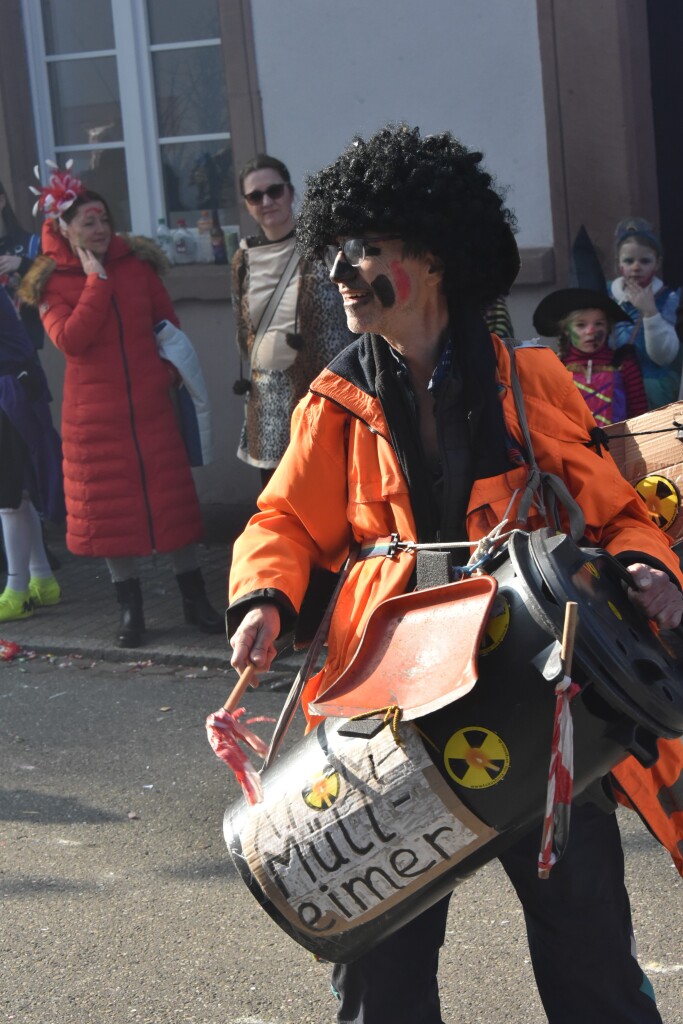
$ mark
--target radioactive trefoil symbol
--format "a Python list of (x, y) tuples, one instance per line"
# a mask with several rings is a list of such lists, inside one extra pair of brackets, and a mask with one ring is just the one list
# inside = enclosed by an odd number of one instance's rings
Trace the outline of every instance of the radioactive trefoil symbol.
[(444, 763), (449, 776), (462, 787), (470, 789), (483, 789), (497, 784), (505, 777), (510, 764), (510, 757), (508, 749), (502, 739), (495, 733), (483, 727), (471, 726), (461, 729), (450, 737), (444, 749)]
[(643, 478), (634, 485), (635, 489), (645, 504), (651, 520), (664, 531), (669, 529), (677, 517), (680, 507), (680, 497), (677, 489), (673, 483), (664, 476), (654, 474)]

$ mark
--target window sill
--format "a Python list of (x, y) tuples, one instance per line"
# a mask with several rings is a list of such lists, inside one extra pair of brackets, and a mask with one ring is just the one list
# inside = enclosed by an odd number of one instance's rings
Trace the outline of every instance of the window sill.
[(186, 300), (203, 301), (230, 301), (231, 291), (231, 281), (230, 266), (207, 263), (196, 263), (172, 266), (164, 277), (164, 282), (173, 302)]

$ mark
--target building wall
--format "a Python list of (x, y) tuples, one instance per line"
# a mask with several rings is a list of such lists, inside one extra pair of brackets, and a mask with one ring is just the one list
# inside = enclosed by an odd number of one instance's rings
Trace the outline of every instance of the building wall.
[(342, 8), (332, 0), (252, 0), (255, 46), (267, 146), (289, 164), (295, 181), (301, 183), (305, 172), (317, 169), (335, 158), (354, 134), (366, 135), (389, 121), (404, 121), (427, 132), (449, 129), (468, 146), (483, 150), (486, 165), (509, 190), (508, 200), (519, 220), (519, 244), (524, 247), (553, 244), (536, 0), (423, 0), (421, 4), (398, 3), (394, 0), (346, 0)]
[(552, 253), (553, 238), (541, 60), (536, 0), (433, 0), (418, 4), (398, 4), (393, 0), (345, 0), (342, 16), (334, 0), (252, 0), (255, 52), (262, 103), (266, 146), (288, 164), (296, 186), (302, 187), (305, 175), (333, 160), (355, 134), (367, 135), (390, 121), (404, 121), (426, 132), (451, 130), (466, 146), (483, 151), (485, 166), (507, 191), (506, 202), (517, 215), (523, 270), (509, 303), (517, 336), (532, 336), (531, 311), (554, 280)]
[(29, 192), (27, 186), (33, 179), (32, 170), (37, 158), (37, 151), (30, 93), (23, 20), (21, 10), (21, 0), (2, 0), (2, 26), (0, 32), (0, 177), (21, 223), (28, 226), (34, 199)]
[(558, 284), (566, 284), (569, 248), (581, 225), (585, 225), (601, 258), (605, 275), (614, 275), (613, 233), (616, 223), (626, 216), (641, 215), (656, 223), (658, 203), (646, 0), (538, 0), (539, 20), (547, 130), (555, 259)]

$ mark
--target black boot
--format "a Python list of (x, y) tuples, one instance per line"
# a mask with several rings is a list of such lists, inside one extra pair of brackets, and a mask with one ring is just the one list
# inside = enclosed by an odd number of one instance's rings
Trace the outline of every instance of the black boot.
[(204, 582), (200, 568), (197, 568), (175, 575), (182, 595), (183, 610), (185, 621), (189, 624), (195, 625), (204, 632), (211, 633), (219, 633), (225, 630), (224, 618), (211, 605), (206, 594)]
[(141, 645), (145, 628), (140, 582), (138, 578), (115, 582), (116, 595), (120, 608), (120, 620), (117, 638), (118, 646), (126, 648), (137, 647)]

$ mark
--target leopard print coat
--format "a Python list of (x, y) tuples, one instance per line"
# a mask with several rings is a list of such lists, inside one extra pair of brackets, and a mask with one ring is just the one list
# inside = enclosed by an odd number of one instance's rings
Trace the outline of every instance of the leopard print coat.
[(232, 262), (232, 281), (233, 307), (237, 328), (237, 344), (241, 358), (250, 369), (250, 385), (245, 397), (245, 417), (237, 453), (239, 458), (251, 465), (263, 469), (276, 468), (289, 443), (291, 415), (295, 406), (307, 391), (310, 383), (334, 356), (356, 337), (348, 330), (340, 294), (330, 281), (328, 273), (321, 262), (300, 261), (296, 317), (296, 333), (287, 336), (287, 342), (297, 353), (288, 369), (267, 369), (251, 366), (251, 354), (255, 333), (250, 317), (248, 302), (249, 288), (249, 249), (238, 248)]

